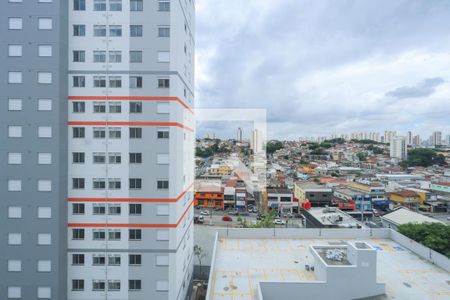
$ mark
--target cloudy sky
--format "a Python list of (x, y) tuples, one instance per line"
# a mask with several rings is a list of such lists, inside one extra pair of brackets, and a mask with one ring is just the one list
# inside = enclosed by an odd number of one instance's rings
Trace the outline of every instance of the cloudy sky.
[[(295, 139), (301, 136), (318, 136), (359, 131), (372, 131), (397, 130), (404, 133), (409, 129), (426, 137), (434, 130), (442, 130), (444, 135), (450, 132), (450, 1), (444, 0), (376, 0), (370, 1), (318, 0), (196, 0), (196, 106), (204, 108), (267, 108), (269, 138)], [(200, 134), (214, 130), (220, 135), (228, 134), (234, 137), (235, 127), (231, 122), (226, 127), (204, 122), (199, 130)]]

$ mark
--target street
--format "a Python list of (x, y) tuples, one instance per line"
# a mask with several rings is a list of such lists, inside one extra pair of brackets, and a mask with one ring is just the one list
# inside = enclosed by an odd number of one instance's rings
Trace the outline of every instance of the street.
[[(206, 211), (211, 215), (203, 215), (204, 220), (204, 224), (195, 224), (200, 225), (218, 226), (222, 227), (227, 226), (234, 227), (238, 227), (239, 223), (238, 221), (239, 216), (231, 215), (228, 215), (226, 211), (216, 211), (212, 210), (212, 215), (210, 209), (206, 210), (196, 209), (194, 215), (197, 217), (201, 215), (200, 212), (202, 211)], [(280, 218), (285, 221), (287, 221), (287, 225), (276, 225), (276, 227), (282, 227), (297, 228), (302, 227), (302, 219), (298, 218)], [(247, 223), (253, 223), (257, 221), (256, 219), (257, 213), (251, 213), (247, 216), (240, 216), (242, 219), (246, 219)], [(232, 221), (223, 221), (222, 218), (226, 215), (231, 217)]]

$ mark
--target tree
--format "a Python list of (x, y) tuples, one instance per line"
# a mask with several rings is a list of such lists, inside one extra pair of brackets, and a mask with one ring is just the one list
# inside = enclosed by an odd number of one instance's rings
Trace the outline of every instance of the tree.
[(268, 154), (272, 154), (276, 151), (283, 148), (283, 144), (279, 141), (269, 141), (266, 146), (266, 151)]
[(437, 154), (436, 150), (424, 148), (419, 148), (417, 149), (413, 149), (408, 152), (408, 157), (406, 161), (403, 165), (404, 167), (419, 166), (427, 167), (435, 164), (440, 165), (446, 165), (445, 158), (442, 154)]
[(359, 152), (355, 155), (358, 157), (359, 161), (367, 161), (367, 155), (363, 152)]
[(398, 232), (426, 246), (450, 258), (450, 226), (440, 223), (427, 223), (419, 224), (407, 223), (409, 224), (399, 225), (397, 228)]
[(206, 254), (201, 246), (197, 245), (194, 245), (194, 254), (197, 258), (199, 262), (200, 270), (200, 275), (202, 275), (202, 259), (206, 257)]

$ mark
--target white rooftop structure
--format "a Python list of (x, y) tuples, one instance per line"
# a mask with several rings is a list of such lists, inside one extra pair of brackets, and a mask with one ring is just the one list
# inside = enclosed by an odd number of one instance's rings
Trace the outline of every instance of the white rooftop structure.
[(418, 224), (427, 223), (439, 223), (446, 224), (441, 221), (424, 215), (419, 213), (414, 212), (408, 209), (403, 207), (399, 207), (393, 211), (384, 215), (381, 217), (383, 224), (387, 227), (395, 229), (399, 225), (410, 223)]

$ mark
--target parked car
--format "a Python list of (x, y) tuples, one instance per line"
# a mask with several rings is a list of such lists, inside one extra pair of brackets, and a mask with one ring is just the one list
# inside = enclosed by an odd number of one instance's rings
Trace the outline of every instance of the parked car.
[(293, 214), (292, 213), (288, 213), (287, 216), (289, 218), (293, 218)]
[(232, 220), (232, 218), (230, 216), (226, 215), (222, 217), (222, 220), (227, 222), (231, 222)]
[(278, 225), (285, 225), (285, 221), (284, 221), (281, 219), (278, 218), (274, 220), (273, 223), (273, 224)]
[(249, 214), (249, 212), (247, 211), (239, 211), (238, 214), (242, 216), (248, 216)]
[(228, 214), (231, 215), (238, 215), (238, 211), (234, 210), (235, 211), (229, 211)]
[(209, 212), (205, 210), (204, 210), (199, 213), (202, 215), (209, 215)]
[(204, 219), (203, 216), (195, 216), (194, 219), (194, 224), (202, 224), (204, 223)]

